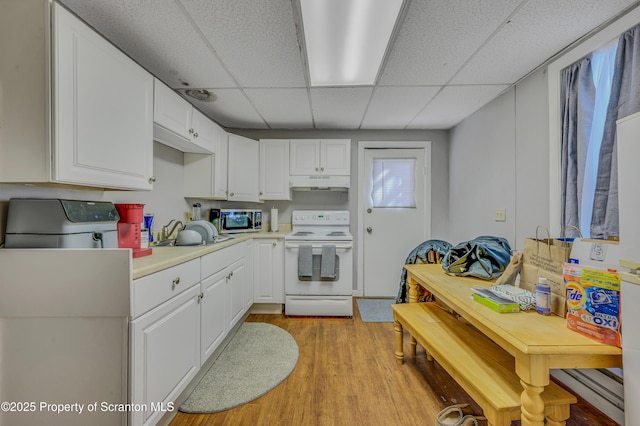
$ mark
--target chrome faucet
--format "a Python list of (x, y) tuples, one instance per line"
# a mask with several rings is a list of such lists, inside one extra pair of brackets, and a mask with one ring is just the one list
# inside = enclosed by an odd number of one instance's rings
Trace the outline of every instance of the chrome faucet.
[[(180, 226), (180, 230), (184, 229), (184, 224), (180, 221), (176, 221), (173, 218), (168, 224), (162, 227), (161, 234), (161, 240), (165, 240), (169, 238), (174, 232), (178, 226)], [(175, 221), (175, 225), (174, 223), (173, 226), (169, 231), (169, 228), (172, 224)]]

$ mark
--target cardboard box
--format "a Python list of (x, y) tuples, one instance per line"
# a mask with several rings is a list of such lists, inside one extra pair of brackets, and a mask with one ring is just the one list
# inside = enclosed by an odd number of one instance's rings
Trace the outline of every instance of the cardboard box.
[(535, 287), (541, 277), (546, 278), (551, 290), (551, 310), (553, 314), (564, 318), (566, 313), (566, 291), (563, 276), (549, 272), (527, 264), (526, 263), (522, 265), (519, 287), (523, 288), (530, 291), (535, 294)]

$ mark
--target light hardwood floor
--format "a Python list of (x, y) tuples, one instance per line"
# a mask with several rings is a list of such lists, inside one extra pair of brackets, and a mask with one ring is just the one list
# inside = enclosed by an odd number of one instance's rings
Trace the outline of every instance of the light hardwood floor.
[[(481, 414), (479, 408), (470, 398), (438, 364), (426, 361), (424, 351), (419, 345), (416, 359), (409, 355), (409, 339), (405, 338), (405, 365), (398, 365), (395, 360), (393, 323), (366, 323), (362, 321), (354, 301), (354, 319), (326, 318), (286, 318), (281, 315), (250, 315), (248, 321), (266, 322), (279, 326), (293, 335), (299, 345), (300, 353), (298, 364), (290, 376), (272, 391), (254, 401), (239, 407), (215, 414), (192, 414), (178, 413), (170, 426), (231, 425), (297, 426), (302, 425), (334, 426), (361, 425), (373, 426), (436, 425), (435, 416), (442, 408), (455, 403), (468, 403), (475, 414)], [(572, 407), (568, 426), (613, 426), (617, 424), (578, 397), (578, 403)]]

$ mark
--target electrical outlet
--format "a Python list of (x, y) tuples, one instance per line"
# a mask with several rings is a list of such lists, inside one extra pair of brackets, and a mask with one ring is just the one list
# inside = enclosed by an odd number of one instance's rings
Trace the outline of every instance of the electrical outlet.
[(506, 220), (506, 208), (497, 208), (495, 212), (495, 221), (500, 222), (505, 222)]

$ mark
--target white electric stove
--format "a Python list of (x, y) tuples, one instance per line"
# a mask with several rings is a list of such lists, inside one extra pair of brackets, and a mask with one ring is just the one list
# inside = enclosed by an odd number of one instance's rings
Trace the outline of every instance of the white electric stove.
[[(292, 213), (292, 232), (285, 237), (285, 314), (291, 316), (353, 316), (352, 302), (353, 286), (353, 238), (349, 231), (350, 220), (349, 211), (299, 210)], [(328, 263), (334, 274), (323, 274)]]

